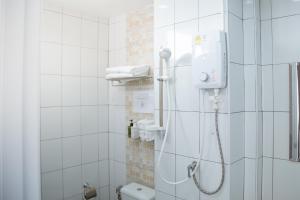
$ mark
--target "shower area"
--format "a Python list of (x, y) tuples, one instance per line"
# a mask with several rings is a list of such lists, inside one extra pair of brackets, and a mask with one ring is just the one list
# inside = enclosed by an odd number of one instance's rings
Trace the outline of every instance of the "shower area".
[[(0, 97), (0, 131), (0, 200), (80, 200), (84, 199), (103, 200), (128, 200), (126, 194), (130, 200), (300, 200), (299, 88), (300, 48), (300, 2), (296, 0), (125, 0), (121, 1), (113, 0), (26, 0), (0, 0)], [(224, 83), (217, 89), (206, 89), (196, 86), (195, 82), (205, 83), (211, 77), (202, 72), (198, 78), (196, 60), (198, 47), (207, 42), (212, 33), (218, 33), (222, 53), (221, 62)], [(34, 53), (38, 53), (36, 62), (26, 58)], [(22, 33), (27, 37), (15, 39), (15, 32)], [(15, 29), (11, 24), (23, 25), (21, 29)], [(20, 59), (26, 63), (18, 68)], [(22, 57), (21, 49), (27, 50)], [(18, 117), (21, 110), (23, 117)], [(25, 12), (22, 6), (27, 5)]]

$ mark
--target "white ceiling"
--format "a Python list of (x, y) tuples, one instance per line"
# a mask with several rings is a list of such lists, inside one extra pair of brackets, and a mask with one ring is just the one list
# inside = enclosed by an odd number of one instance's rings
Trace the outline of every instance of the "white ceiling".
[(45, 0), (45, 2), (49, 3), (56, 6), (61, 6), (70, 9), (88, 13), (93, 15), (110, 17), (111, 16), (115, 16), (121, 14), (123, 14), (131, 10), (134, 10), (144, 6), (147, 5), (151, 4), (153, 0)]

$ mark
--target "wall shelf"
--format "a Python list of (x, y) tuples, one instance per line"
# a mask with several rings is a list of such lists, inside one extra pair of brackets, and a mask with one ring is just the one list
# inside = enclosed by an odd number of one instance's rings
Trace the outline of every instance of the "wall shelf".
[(106, 78), (106, 80), (111, 81), (113, 86), (119, 86), (126, 85), (128, 82), (142, 80), (151, 79), (152, 77), (153, 76), (146, 75), (144, 76), (129, 77), (115, 78)]

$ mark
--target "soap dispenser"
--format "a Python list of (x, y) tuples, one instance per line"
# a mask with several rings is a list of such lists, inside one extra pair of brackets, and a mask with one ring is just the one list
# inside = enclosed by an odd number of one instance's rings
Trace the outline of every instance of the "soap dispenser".
[(128, 128), (128, 138), (131, 138), (131, 132), (133, 125), (133, 120), (130, 120), (130, 122)]

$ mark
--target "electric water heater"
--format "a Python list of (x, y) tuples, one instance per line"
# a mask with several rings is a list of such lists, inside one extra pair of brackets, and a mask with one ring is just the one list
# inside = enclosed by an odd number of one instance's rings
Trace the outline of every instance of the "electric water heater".
[(211, 31), (203, 33), (198, 33), (194, 38), (193, 43), (193, 56), (192, 63), (193, 83), (195, 87), (205, 89), (224, 88), (226, 87), (227, 71), (227, 64), (226, 41), (226, 37), (225, 32), (217, 30), (215, 31)]

